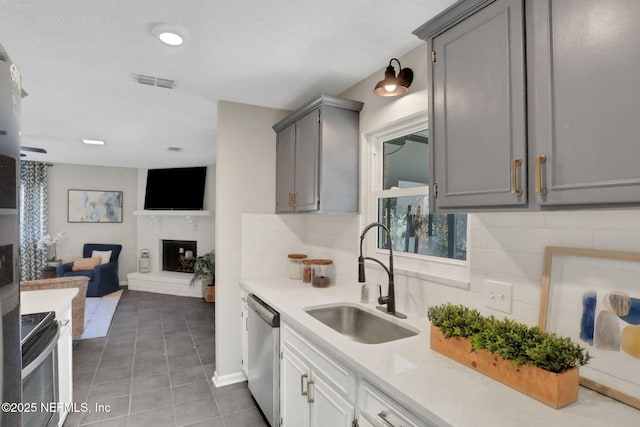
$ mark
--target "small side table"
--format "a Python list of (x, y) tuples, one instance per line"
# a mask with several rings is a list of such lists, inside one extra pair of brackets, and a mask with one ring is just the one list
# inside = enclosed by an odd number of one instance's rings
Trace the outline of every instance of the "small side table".
[(55, 267), (45, 267), (42, 271), (40, 279), (45, 279), (56, 278), (57, 276)]

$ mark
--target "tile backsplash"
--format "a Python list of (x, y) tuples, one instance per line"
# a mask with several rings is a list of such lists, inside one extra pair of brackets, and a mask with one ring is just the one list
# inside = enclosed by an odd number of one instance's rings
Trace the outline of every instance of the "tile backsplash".
[[(490, 280), (509, 283), (513, 286), (512, 318), (532, 325), (537, 324), (544, 253), (545, 246), (560, 246), (640, 252), (640, 210), (628, 210), (516, 213), (491, 213), (473, 214), (469, 216), (469, 287), (464, 289), (414, 277), (397, 274), (395, 278), (399, 310), (413, 314), (424, 315), (429, 305), (447, 302), (459, 303), (477, 308), (486, 314), (494, 314), (501, 317), (507, 314), (485, 308), (485, 281)], [(286, 254), (293, 252), (303, 252), (315, 257), (326, 257), (335, 260), (338, 286), (357, 286), (357, 259), (361, 216), (243, 214), (242, 223), (242, 258), (241, 278), (268, 277), (286, 277)], [(368, 268), (367, 279), (372, 286), (381, 283), (386, 293), (386, 273), (376, 268)], [(372, 296), (377, 294), (377, 289), (371, 287)]]

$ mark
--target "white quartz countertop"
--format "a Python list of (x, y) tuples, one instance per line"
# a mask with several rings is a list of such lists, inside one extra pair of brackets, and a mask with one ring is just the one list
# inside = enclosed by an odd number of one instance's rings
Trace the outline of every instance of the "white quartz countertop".
[(22, 291), (20, 294), (20, 310), (21, 314), (27, 314), (45, 312), (51, 311), (58, 312), (68, 304), (76, 296), (79, 291), (79, 288), (67, 288), (65, 289), (35, 290), (31, 291)]
[(375, 312), (374, 297), (371, 304), (359, 304), (359, 284), (318, 289), (296, 280), (268, 278), (243, 280), (242, 286), (247, 292), (255, 294), (279, 312), (283, 321), (296, 328), (326, 352), (338, 358), (413, 412), (434, 425), (462, 427), (529, 427), (552, 426), (573, 427), (621, 427), (640, 426), (640, 411), (581, 386), (578, 401), (559, 410), (553, 409), (434, 351), (429, 348), (429, 327), (426, 315), (397, 321), (421, 331), (417, 336), (381, 344), (363, 344), (354, 342), (305, 313), (304, 308), (342, 302), (354, 303)]

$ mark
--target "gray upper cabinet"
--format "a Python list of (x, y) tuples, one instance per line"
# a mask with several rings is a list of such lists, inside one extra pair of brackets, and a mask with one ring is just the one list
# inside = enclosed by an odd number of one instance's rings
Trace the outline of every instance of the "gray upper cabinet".
[(640, 141), (638, 129), (640, 114), (640, 56), (638, 50), (640, 43), (640, 2), (633, 0), (564, 0), (560, 1), (534, 1), (526, 6), (531, 29), (529, 45), (529, 75), (531, 164), (535, 162), (531, 179), (535, 180), (536, 202), (542, 206), (640, 203)]
[(475, 206), (521, 206), (527, 204), (526, 179), (526, 122), (524, 68), (524, 35), (521, 0), (498, 0), (432, 39), (433, 102), (431, 131), (435, 141), (432, 145), (435, 176), (433, 182), (438, 184), (437, 206), (441, 209)]
[(438, 184), (437, 198), (432, 201), (436, 211), (475, 211), (490, 210), (600, 207), (640, 203), (640, 169), (636, 164), (640, 156), (636, 125), (640, 110), (640, 86), (637, 82), (640, 66), (637, 47), (640, 42), (640, 3), (636, 0), (465, 0), (455, 4), (414, 32), (428, 43), (428, 50), (435, 52), (429, 68), (431, 144), (433, 152), (433, 182)]
[(360, 102), (323, 95), (317, 99), (289, 115), (272, 127), (277, 134), (276, 213), (307, 212), (334, 213), (358, 213), (359, 159), (359, 112), (364, 104)]

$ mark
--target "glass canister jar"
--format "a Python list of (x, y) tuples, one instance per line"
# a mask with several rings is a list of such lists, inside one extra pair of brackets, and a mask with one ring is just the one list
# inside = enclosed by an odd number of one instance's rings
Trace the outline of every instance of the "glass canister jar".
[(334, 276), (333, 261), (328, 259), (317, 259), (313, 265), (313, 271), (312, 286), (314, 287), (323, 288), (331, 286), (334, 280)]
[(302, 261), (302, 279), (303, 283), (311, 283), (313, 278), (314, 268), (314, 264), (316, 260), (312, 259), (310, 260), (306, 259)]
[(288, 277), (291, 279), (298, 280), (302, 279), (303, 269), (303, 261), (307, 258), (307, 254), (288, 254)]

